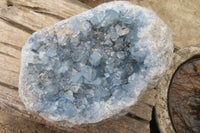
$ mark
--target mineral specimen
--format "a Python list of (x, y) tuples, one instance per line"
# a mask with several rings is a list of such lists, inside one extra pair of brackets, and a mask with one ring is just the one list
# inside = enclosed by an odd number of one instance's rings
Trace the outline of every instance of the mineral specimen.
[(163, 76), (169, 67), (172, 59), (173, 48), (171, 34), (166, 24), (153, 12), (139, 6), (133, 5), (129, 2), (117, 1), (106, 3), (88, 11), (57, 23), (51, 26), (34, 33), (27, 42), (22, 51), (22, 60), (19, 85), (19, 94), (27, 109), (37, 113), (51, 122), (58, 123), (63, 126), (72, 126), (99, 122), (117, 115), (121, 115), (128, 111), (137, 101), (139, 96), (148, 89), (155, 87), (160, 78)]

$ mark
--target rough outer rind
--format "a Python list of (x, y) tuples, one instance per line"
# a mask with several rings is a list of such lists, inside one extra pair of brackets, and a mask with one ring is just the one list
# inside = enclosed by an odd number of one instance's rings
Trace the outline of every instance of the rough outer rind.
[(171, 80), (172, 80), (174, 74), (180, 65), (181, 65), (193, 57), (198, 56), (200, 55), (200, 49), (199, 45), (195, 46), (192, 46), (179, 49), (178, 51), (174, 53), (172, 64), (170, 68), (167, 72), (166, 74), (159, 83), (157, 87), (156, 87), (158, 90), (157, 100), (156, 107), (156, 119), (161, 133), (175, 133), (175, 131), (169, 115), (168, 104), (168, 92)]
[[(38, 113), (43, 117), (48, 120), (63, 126), (71, 126), (94, 123), (116, 116), (122, 115), (126, 112), (135, 104), (138, 99), (146, 90), (151, 89), (156, 86), (159, 80), (165, 73), (169, 67), (172, 59), (173, 49), (171, 34), (169, 29), (166, 24), (153, 13), (153, 12), (139, 6), (133, 5), (128, 2), (116, 1), (103, 4), (93, 9), (78, 15), (62, 21), (52, 26), (43, 29), (33, 34), (27, 42), (22, 51), (22, 61), (19, 85), (19, 94), (27, 109)], [(83, 37), (87, 38), (87, 32), (94, 29), (88, 29), (88, 25), (85, 20), (90, 19), (92, 23), (99, 23), (102, 27), (109, 25), (109, 23), (114, 23), (113, 12), (112, 14), (112, 18), (106, 18), (106, 21), (102, 21), (102, 15), (107, 11), (113, 11), (118, 13), (122, 12), (123, 16), (127, 16), (127, 18), (123, 18), (122, 21), (134, 23), (135, 29), (132, 34), (124, 35), (134, 39), (128, 52), (131, 53), (132, 58), (137, 62), (133, 74), (127, 77), (128, 81), (127, 85), (124, 90), (116, 91), (110, 94), (118, 93), (116, 97), (111, 95), (107, 101), (94, 102), (91, 106), (94, 106), (94, 111), (88, 109), (88, 114), (84, 118), (79, 112), (70, 118), (68, 116), (78, 110), (71, 108), (66, 108), (70, 113), (65, 115), (66, 112), (58, 112), (57, 107), (58, 101), (43, 101), (44, 96), (52, 98), (52, 94), (49, 96), (50, 92), (55, 93), (55, 89), (60, 89), (54, 85), (55, 83), (48, 87), (49, 91), (43, 91), (44, 88), (39, 87), (38, 82), (40, 82), (39, 78), (43, 78), (45, 74), (41, 73), (37, 74), (28, 67), (28, 63), (36, 62), (45, 64), (47, 60), (45, 54), (49, 54), (50, 57), (55, 56), (54, 53), (59, 54), (53, 51), (62, 45), (67, 45), (71, 41), (73, 45), (78, 45), (79, 41), (76, 37), (81, 31)], [(33, 58), (39, 48), (38, 43), (51, 46), (51, 42), (56, 43), (55, 47), (51, 47), (50, 52), (42, 53), (40, 51), (41, 60)], [(94, 60), (90, 59), (90, 63), (94, 65), (94, 66), (99, 64), (98, 60)], [(34, 70), (42, 69), (41, 66), (35, 66)], [(50, 104), (51, 102), (53, 105), (43, 109), (43, 107)], [(43, 69), (47, 70), (50, 69), (47, 64)], [(88, 80), (92, 80), (92, 77), (84, 76)], [(63, 71), (64, 68), (58, 67), (58, 71)], [(80, 26), (80, 22), (84, 22), (84, 26)], [(72, 106), (67, 104), (62, 108)], [(56, 66), (52, 71), (57, 71)], [(116, 41), (112, 35), (112, 41)], [(72, 54), (77, 53), (76, 49)], [(127, 33), (119, 33), (123, 35)], [(71, 93), (66, 95), (69, 97)], [(35, 75), (39, 76), (36, 79)], [(56, 40), (54, 36), (54, 35), (56, 35)], [(98, 57), (95, 54), (94, 57)], [(60, 82), (61, 84), (66, 82)], [(100, 20), (96, 22), (99, 18)], [(119, 97), (122, 98), (115, 99)], [(73, 93), (76, 91), (76, 88)], [(103, 43), (109, 45), (109, 44)]]

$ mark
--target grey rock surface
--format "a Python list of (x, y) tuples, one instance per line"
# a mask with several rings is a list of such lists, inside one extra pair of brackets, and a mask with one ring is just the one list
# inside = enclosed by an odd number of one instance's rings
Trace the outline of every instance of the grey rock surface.
[(155, 87), (160, 79), (165, 73), (170, 66), (173, 54), (173, 48), (171, 34), (169, 29), (165, 23), (151, 11), (124, 1), (116, 1), (103, 4), (95, 8), (60, 22), (34, 33), (29, 39), (23, 48), (22, 53), (22, 59), (19, 86), (19, 94), (27, 109), (37, 113), (47, 120), (63, 126), (73, 126), (99, 122), (112, 117), (121, 115), (128, 111), (137, 101), (139, 97), (148, 89)]

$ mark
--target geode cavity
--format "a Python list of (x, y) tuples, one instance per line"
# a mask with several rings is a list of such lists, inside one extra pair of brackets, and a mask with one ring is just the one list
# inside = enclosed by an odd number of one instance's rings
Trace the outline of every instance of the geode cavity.
[(126, 111), (135, 104), (138, 98), (141, 93), (156, 86), (158, 81), (164, 74), (171, 64), (173, 49), (171, 34), (166, 24), (153, 12), (141, 7), (132, 4), (128, 2), (118, 1), (106, 3), (83, 13), (62, 21), (51, 26), (34, 33), (29, 39), (23, 48), (22, 53), (22, 61), (19, 85), (19, 94), (27, 109), (35, 112), (51, 122), (58, 123), (63, 126), (72, 126), (98, 122), (116, 115), (119, 115)]

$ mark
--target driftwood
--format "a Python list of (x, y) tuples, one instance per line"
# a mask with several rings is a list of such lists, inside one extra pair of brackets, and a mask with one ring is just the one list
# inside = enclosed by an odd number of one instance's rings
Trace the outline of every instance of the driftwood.
[(152, 113), (152, 109), (155, 104), (155, 96), (157, 91), (153, 89), (150, 91), (142, 98), (140, 100), (133, 110), (128, 113), (127, 115), (122, 117), (115, 120), (111, 120), (96, 126), (81, 127), (67, 128), (58, 127), (57, 125), (50, 123), (39, 116), (26, 111), (25, 107), (21, 101), (18, 95), (18, 81), (20, 66), (21, 50), (26, 41), (32, 33), (40, 29), (53, 24), (61, 20), (80, 13), (91, 8), (75, 0), (1, 0), (0, 3), (0, 110), (7, 113), (33, 121), (47, 125), (57, 127), (69, 132), (94, 133), (94, 132), (101, 133), (113, 132), (114, 133), (146, 133), (150, 132), (150, 122)]

